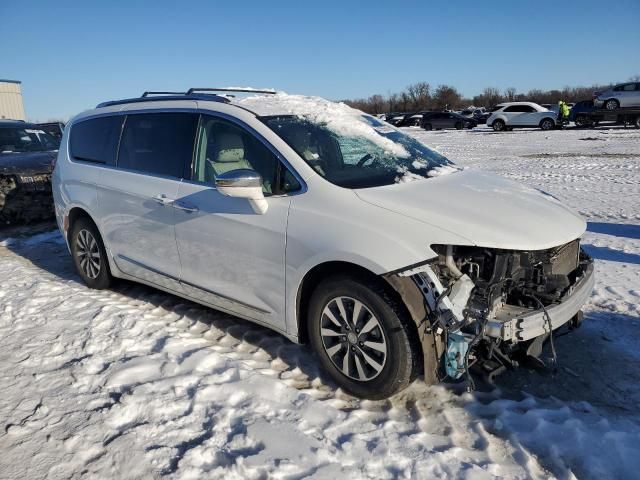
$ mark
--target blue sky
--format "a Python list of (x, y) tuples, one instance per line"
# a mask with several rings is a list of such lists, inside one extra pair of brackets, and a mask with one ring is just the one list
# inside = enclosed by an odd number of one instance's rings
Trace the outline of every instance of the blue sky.
[(104, 100), (135, 96), (146, 90), (185, 89), (191, 86), (251, 85), (340, 99), (398, 91), (416, 81), (451, 84), (470, 97), (489, 85), (503, 89), (514, 85), (519, 91), (622, 81), (640, 73), (640, 0), (615, 1), (459, 1), (452, 2), (302, 1), (170, 2), (114, 1), (95, 2), (2, 0), (0, 4), (0, 37), (3, 45), (0, 66), (0, 77), (21, 80), (28, 118), (40, 120), (69, 117)]

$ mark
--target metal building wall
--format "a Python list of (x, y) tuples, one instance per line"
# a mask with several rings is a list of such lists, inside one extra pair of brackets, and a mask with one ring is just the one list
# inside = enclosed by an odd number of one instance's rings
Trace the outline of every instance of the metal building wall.
[(21, 90), (21, 85), (19, 81), (4, 80), (0, 80), (0, 119), (7, 119), (26, 120)]

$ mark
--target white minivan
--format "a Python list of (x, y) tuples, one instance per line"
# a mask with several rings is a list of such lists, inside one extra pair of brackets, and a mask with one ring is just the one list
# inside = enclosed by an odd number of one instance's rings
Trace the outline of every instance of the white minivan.
[(514, 365), (519, 355), (539, 356), (543, 343), (554, 330), (579, 326), (582, 308), (594, 284), (592, 260), (579, 247), (586, 222), (550, 195), (484, 172), (458, 168), (450, 160), (386, 123), (340, 103), (266, 90), (233, 97), (220, 89), (192, 89), (183, 94), (146, 94), (139, 98), (106, 102), (73, 118), (65, 131), (53, 176), (56, 217), (80, 276), (92, 288), (108, 288), (115, 277), (140, 282), (274, 329), (295, 342), (309, 343), (336, 384), (357, 397), (384, 398), (404, 388), (420, 374), (429, 383), (466, 376), (474, 363), (491, 369)]

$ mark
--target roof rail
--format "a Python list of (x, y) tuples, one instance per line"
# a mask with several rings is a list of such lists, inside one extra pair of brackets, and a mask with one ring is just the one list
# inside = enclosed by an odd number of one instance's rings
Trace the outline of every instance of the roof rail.
[(124, 104), (158, 101), (179, 100), (191, 100), (214, 101), (227, 103), (231, 102), (228, 97), (233, 95), (217, 95), (212, 92), (230, 92), (247, 93), (276, 94), (277, 92), (273, 89), (256, 89), (248, 87), (228, 87), (224, 88), (190, 88), (185, 92), (163, 91), (146, 91), (140, 96), (142, 97), (102, 102), (95, 107), (99, 108)]
[(250, 93), (273, 94), (278, 93), (273, 89), (258, 89), (247, 87), (227, 87), (223, 88), (191, 88), (185, 93), (188, 95), (197, 92), (227, 92)]
[(185, 95), (185, 92), (181, 92), (163, 91), (146, 91), (142, 94), (141, 98), (147, 97), (151, 95)]
[[(191, 94), (180, 92), (182, 93), (166, 92), (160, 95), (160, 92), (144, 92), (143, 96), (134, 98), (102, 102), (95, 107), (100, 108), (119, 105), (137, 103), (157, 102), (162, 101), (189, 100), (214, 101), (215, 102), (230, 103), (230, 99), (223, 96), (212, 94), (201, 94), (195, 93)], [(158, 95), (156, 96), (149, 96), (151, 95)]]

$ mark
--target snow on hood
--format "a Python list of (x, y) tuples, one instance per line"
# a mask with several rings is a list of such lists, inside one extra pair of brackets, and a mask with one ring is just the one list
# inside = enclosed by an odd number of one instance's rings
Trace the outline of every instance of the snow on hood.
[[(331, 131), (340, 135), (366, 138), (384, 150), (398, 157), (406, 157), (410, 155), (405, 148), (380, 134), (375, 126), (364, 120), (364, 113), (341, 102), (334, 102), (318, 97), (288, 94), (283, 92), (279, 92), (274, 95), (254, 95), (237, 100), (234, 103), (250, 110), (260, 116), (285, 115), (295, 115), (317, 124), (321, 124)], [(385, 125), (383, 128), (387, 131), (393, 127)]]
[[(416, 169), (430, 169), (427, 173), (427, 177), (437, 177), (452, 174), (463, 170), (463, 168), (451, 165), (444, 165), (432, 167), (430, 168), (428, 164), (421, 160), (416, 160), (412, 163), (412, 167)], [(397, 170), (399, 175), (395, 180), (396, 183), (405, 183), (425, 179), (425, 177), (410, 171), (408, 167), (404, 166), (400, 166)]]
[(483, 247), (519, 250), (534, 250), (545, 249), (564, 244), (581, 236), (587, 227), (584, 220), (559, 202), (536, 190), (498, 176), (470, 169), (466, 169), (456, 175), (443, 175), (426, 182), (399, 183), (386, 186), (355, 190), (357, 196), (363, 201), (453, 233), (466, 239), (471, 243)]

